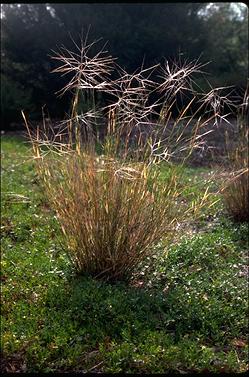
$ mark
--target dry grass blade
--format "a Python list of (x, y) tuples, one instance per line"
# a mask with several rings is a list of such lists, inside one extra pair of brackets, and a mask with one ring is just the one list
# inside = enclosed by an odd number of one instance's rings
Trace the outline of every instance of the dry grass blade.
[[(233, 138), (232, 143), (227, 134), (227, 143), (230, 147), (228, 150), (229, 170), (227, 174), (227, 177), (221, 187), (221, 191), (224, 203), (228, 212), (233, 218), (236, 221), (242, 222), (243, 221), (249, 221), (249, 159), (249, 143), (248, 110), (248, 85), (241, 104), (238, 108), (238, 111), (236, 133)], [(237, 141), (234, 146), (234, 140)]]

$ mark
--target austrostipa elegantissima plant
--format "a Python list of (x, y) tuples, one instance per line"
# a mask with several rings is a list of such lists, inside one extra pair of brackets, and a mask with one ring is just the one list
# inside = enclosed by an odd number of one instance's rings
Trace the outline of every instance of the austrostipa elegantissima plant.
[[(131, 75), (115, 65), (114, 59), (103, 50), (89, 58), (89, 50), (95, 44), (88, 44), (85, 39), (75, 53), (65, 49), (54, 57), (60, 64), (54, 71), (63, 74), (69, 73), (73, 76), (62, 92), (72, 91), (74, 96), (71, 115), (68, 120), (63, 122), (59, 131), (49, 130), (46, 122), (32, 134), (23, 112), (24, 119), (30, 135), (37, 164), (38, 173), (42, 180), (48, 201), (55, 211), (63, 232), (69, 256), (78, 273), (89, 273), (94, 276), (109, 280), (129, 279), (137, 265), (148, 256), (160, 240), (172, 237), (179, 223), (198, 213), (198, 209), (207, 203), (208, 188), (200, 199), (193, 203), (183, 203), (181, 180), (182, 167), (194, 149), (203, 147), (205, 134), (202, 130), (207, 123), (213, 120), (215, 115), (211, 114), (209, 118), (195, 118), (196, 112), (191, 113), (191, 106), (195, 98), (191, 76), (201, 66), (192, 62), (179, 68), (174, 64), (172, 70), (168, 64), (161, 74), (159, 83), (152, 80), (151, 74), (158, 66), (147, 69), (142, 68)], [(175, 97), (183, 87), (191, 92), (192, 96), (184, 108), (179, 111), (177, 117), (173, 119), (172, 109), (176, 101)], [(102, 108), (96, 108), (95, 96), (97, 92), (107, 93), (113, 101)], [(163, 182), (159, 180), (161, 162), (168, 166), (168, 180)], [(80, 98), (84, 98), (93, 107), (82, 113), (78, 112)], [(117, 79), (111, 79), (111, 67), (121, 73)], [(152, 104), (150, 95), (159, 89), (158, 99)], [(94, 127), (100, 118), (101, 138)]]
[(228, 165), (226, 168), (225, 178), (221, 184), (221, 193), (224, 204), (228, 213), (235, 221), (242, 222), (246, 221), (249, 222), (249, 126), (248, 122), (249, 96), (249, 86), (247, 85), (241, 104), (238, 106), (237, 121), (234, 127), (233, 133), (227, 133), (227, 141), (226, 139), (227, 149)]

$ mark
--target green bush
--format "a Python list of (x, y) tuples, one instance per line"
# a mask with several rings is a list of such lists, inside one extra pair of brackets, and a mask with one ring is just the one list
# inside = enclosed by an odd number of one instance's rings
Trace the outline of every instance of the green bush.
[(33, 107), (32, 104), (32, 94), (31, 90), (27, 90), (19, 84), (9, 78), (5, 75), (1, 74), (2, 95), (1, 108), (1, 123), (4, 129), (12, 122), (17, 122), (18, 120), (22, 122), (21, 114), (21, 110), (25, 108), (31, 111)]

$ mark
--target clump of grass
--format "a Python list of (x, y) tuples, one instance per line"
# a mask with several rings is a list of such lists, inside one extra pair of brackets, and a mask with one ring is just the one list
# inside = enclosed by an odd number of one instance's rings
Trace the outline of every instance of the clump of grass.
[[(248, 85), (244, 95), (242, 104), (239, 106), (236, 129), (236, 134), (235, 136), (237, 139), (234, 146), (229, 150), (228, 148), (229, 172), (228, 179), (226, 179), (221, 191), (224, 203), (228, 213), (234, 220), (240, 222), (249, 221), (249, 177), (248, 154), (248, 141), (249, 143), (248, 134), (249, 130), (248, 125)], [(227, 144), (231, 146), (232, 141), (227, 137)]]
[(171, 193), (174, 183), (174, 174), (165, 187), (155, 186), (155, 182), (148, 188), (147, 170), (145, 166), (136, 164), (135, 168), (109, 158), (97, 157), (94, 153), (82, 154), (73, 153), (61, 159), (49, 158), (42, 166), (42, 173), (46, 183), (45, 187), (51, 203), (56, 212), (68, 245), (70, 258), (78, 272), (87, 272), (94, 276), (109, 279), (127, 278), (131, 274), (133, 269), (148, 252), (149, 248), (154, 244), (158, 242), (165, 232), (171, 232), (177, 217), (177, 205), (170, 203), (176, 193)]
[[(192, 62), (185, 62), (180, 68), (175, 64), (170, 68), (168, 64), (161, 70), (160, 83), (153, 81), (150, 76), (157, 66), (146, 69), (142, 68), (133, 74), (129, 74), (116, 65), (116, 70), (119, 75), (115, 80), (110, 78), (111, 70), (115, 65), (114, 60), (102, 50), (91, 58), (87, 55), (92, 45), (84, 40), (76, 53), (64, 49), (54, 58), (62, 64), (54, 71), (65, 74), (73, 73), (73, 77), (61, 93), (69, 90), (74, 92), (72, 111), (69, 120), (62, 123), (59, 132), (49, 126), (44, 122), (42, 131), (39, 127), (33, 135), (23, 114), (32, 143), (38, 169), (48, 200), (55, 211), (67, 244), (70, 258), (78, 273), (85, 273), (108, 280), (129, 279), (133, 271), (161, 239), (170, 239), (176, 230), (179, 222), (197, 214), (199, 209), (206, 204), (209, 195), (208, 186), (202, 197), (191, 203), (182, 203), (181, 169), (194, 149), (204, 145), (202, 127), (213, 119), (214, 115), (204, 119), (198, 118), (193, 127), (193, 122), (199, 110), (189, 115), (194, 96), (192, 74), (200, 71), (201, 64)], [(181, 90), (187, 92), (190, 96), (188, 103), (179, 113), (176, 119), (172, 119), (172, 109)], [(114, 100), (107, 107), (97, 109), (95, 100), (97, 92), (106, 93)], [(160, 183), (158, 167), (162, 161), (168, 164), (169, 172), (166, 182)], [(84, 98), (93, 108), (84, 113), (78, 113), (80, 98)], [(151, 103), (151, 95), (159, 88), (159, 97), (155, 103)], [(100, 144), (102, 154), (97, 153), (97, 148)], [(97, 123), (102, 136), (97, 133)]]

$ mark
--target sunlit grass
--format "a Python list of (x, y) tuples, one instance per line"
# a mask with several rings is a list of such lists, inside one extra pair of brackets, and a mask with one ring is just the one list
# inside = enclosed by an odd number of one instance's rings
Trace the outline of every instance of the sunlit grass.
[[(75, 45), (76, 51), (69, 51), (63, 47), (52, 57), (59, 65), (52, 71), (64, 75), (71, 75), (66, 85), (60, 91), (61, 96), (68, 91), (73, 93), (71, 114), (55, 128), (44, 116), (42, 126), (32, 130), (24, 111), (22, 114), (32, 146), (37, 172), (48, 202), (55, 212), (73, 268), (80, 274), (87, 273), (106, 280), (128, 280), (141, 260), (145, 259), (163, 238), (169, 241), (176, 232), (182, 222), (198, 217), (203, 207), (208, 209), (214, 205), (211, 199), (209, 181), (205, 179), (205, 189), (201, 190), (189, 180), (183, 178), (185, 166), (194, 150), (205, 147), (205, 136), (214, 130), (202, 131), (209, 122), (217, 122), (225, 116), (220, 111), (227, 99), (219, 93), (224, 88), (212, 89), (208, 94), (196, 93), (193, 75), (202, 74), (203, 65), (198, 61), (181, 60), (145, 68), (141, 68), (130, 74), (116, 64), (114, 59), (103, 48), (93, 55), (89, 52), (97, 42), (90, 43), (82, 38), (80, 45)], [(107, 94), (111, 99), (106, 106), (99, 107), (95, 101), (97, 93)], [(183, 94), (187, 95), (186, 104), (180, 106), (180, 98)], [(160, 177), (162, 168), (167, 172), (162, 181)], [(151, 75), (157, 68), (158, 72), (152, 81)], [(82, 106), (87, 104), (89, 108), (82, 113)], [(193, 107), (193, 102), (199, 103), (198, 110)], [(177, 110), (177, 116), (172, 116), (174, 106)], [(102, 127), (102, 136), (97, 132)], [(212, 103), (218, 103), (218, 107)]]
[(237, 112), (237, 118), (236, 127), (232, 135), (227, 135), (226, 143), (231, 145), (227, 152), (229, 165), (228, 166), (228, 171), (224, 183), (221, 183), (222, 189), (221, 189), (223, 200), (229, 215), (237, 222), (249, 222), (249, 146), (248, 141), (249, 143), (248, 102), (249, 95), (247, 86), (244, 96), (243, 101)]
[[(166, 254), (156, 249), (154, 263), (149, 263), (152, 258), (140, 265), (129, 285), (124, 283), (110, 284), (95, 280), (88, 276), (74, 278), (66, 252), (61, 251), (61, 240), (58, 236), (58, 225), (53, 212), (47, 205), (44, 194), (39, 186), (32, 161), (22, 163), (30, 153), (23, 141), (4, 136), (2, 142), (2, 190), (30, 198), (28, 202), (3, 196), (2, 205), (2, 257), (1, 261), (2, 299), (1, 339), (3, 354), (2, 363), (4, 371), (41, 372), (63, 372), (156, 373), (210, 371), (219, 372), (242, 372), (247, 370), (248, 357), (247, 332), (247, 256), (248, 244), (246, 224), (235, 225), (220, 215), (217, 222), (205, 214), (202, 219), (201, 232), (195, 232), (190, 238), (186, 237), (179, 243), (171, 246)], [(186, 169), (185, 179), (201, 179), (203, 170)], [(223, 210), (220, 202), (219, 212)]]

